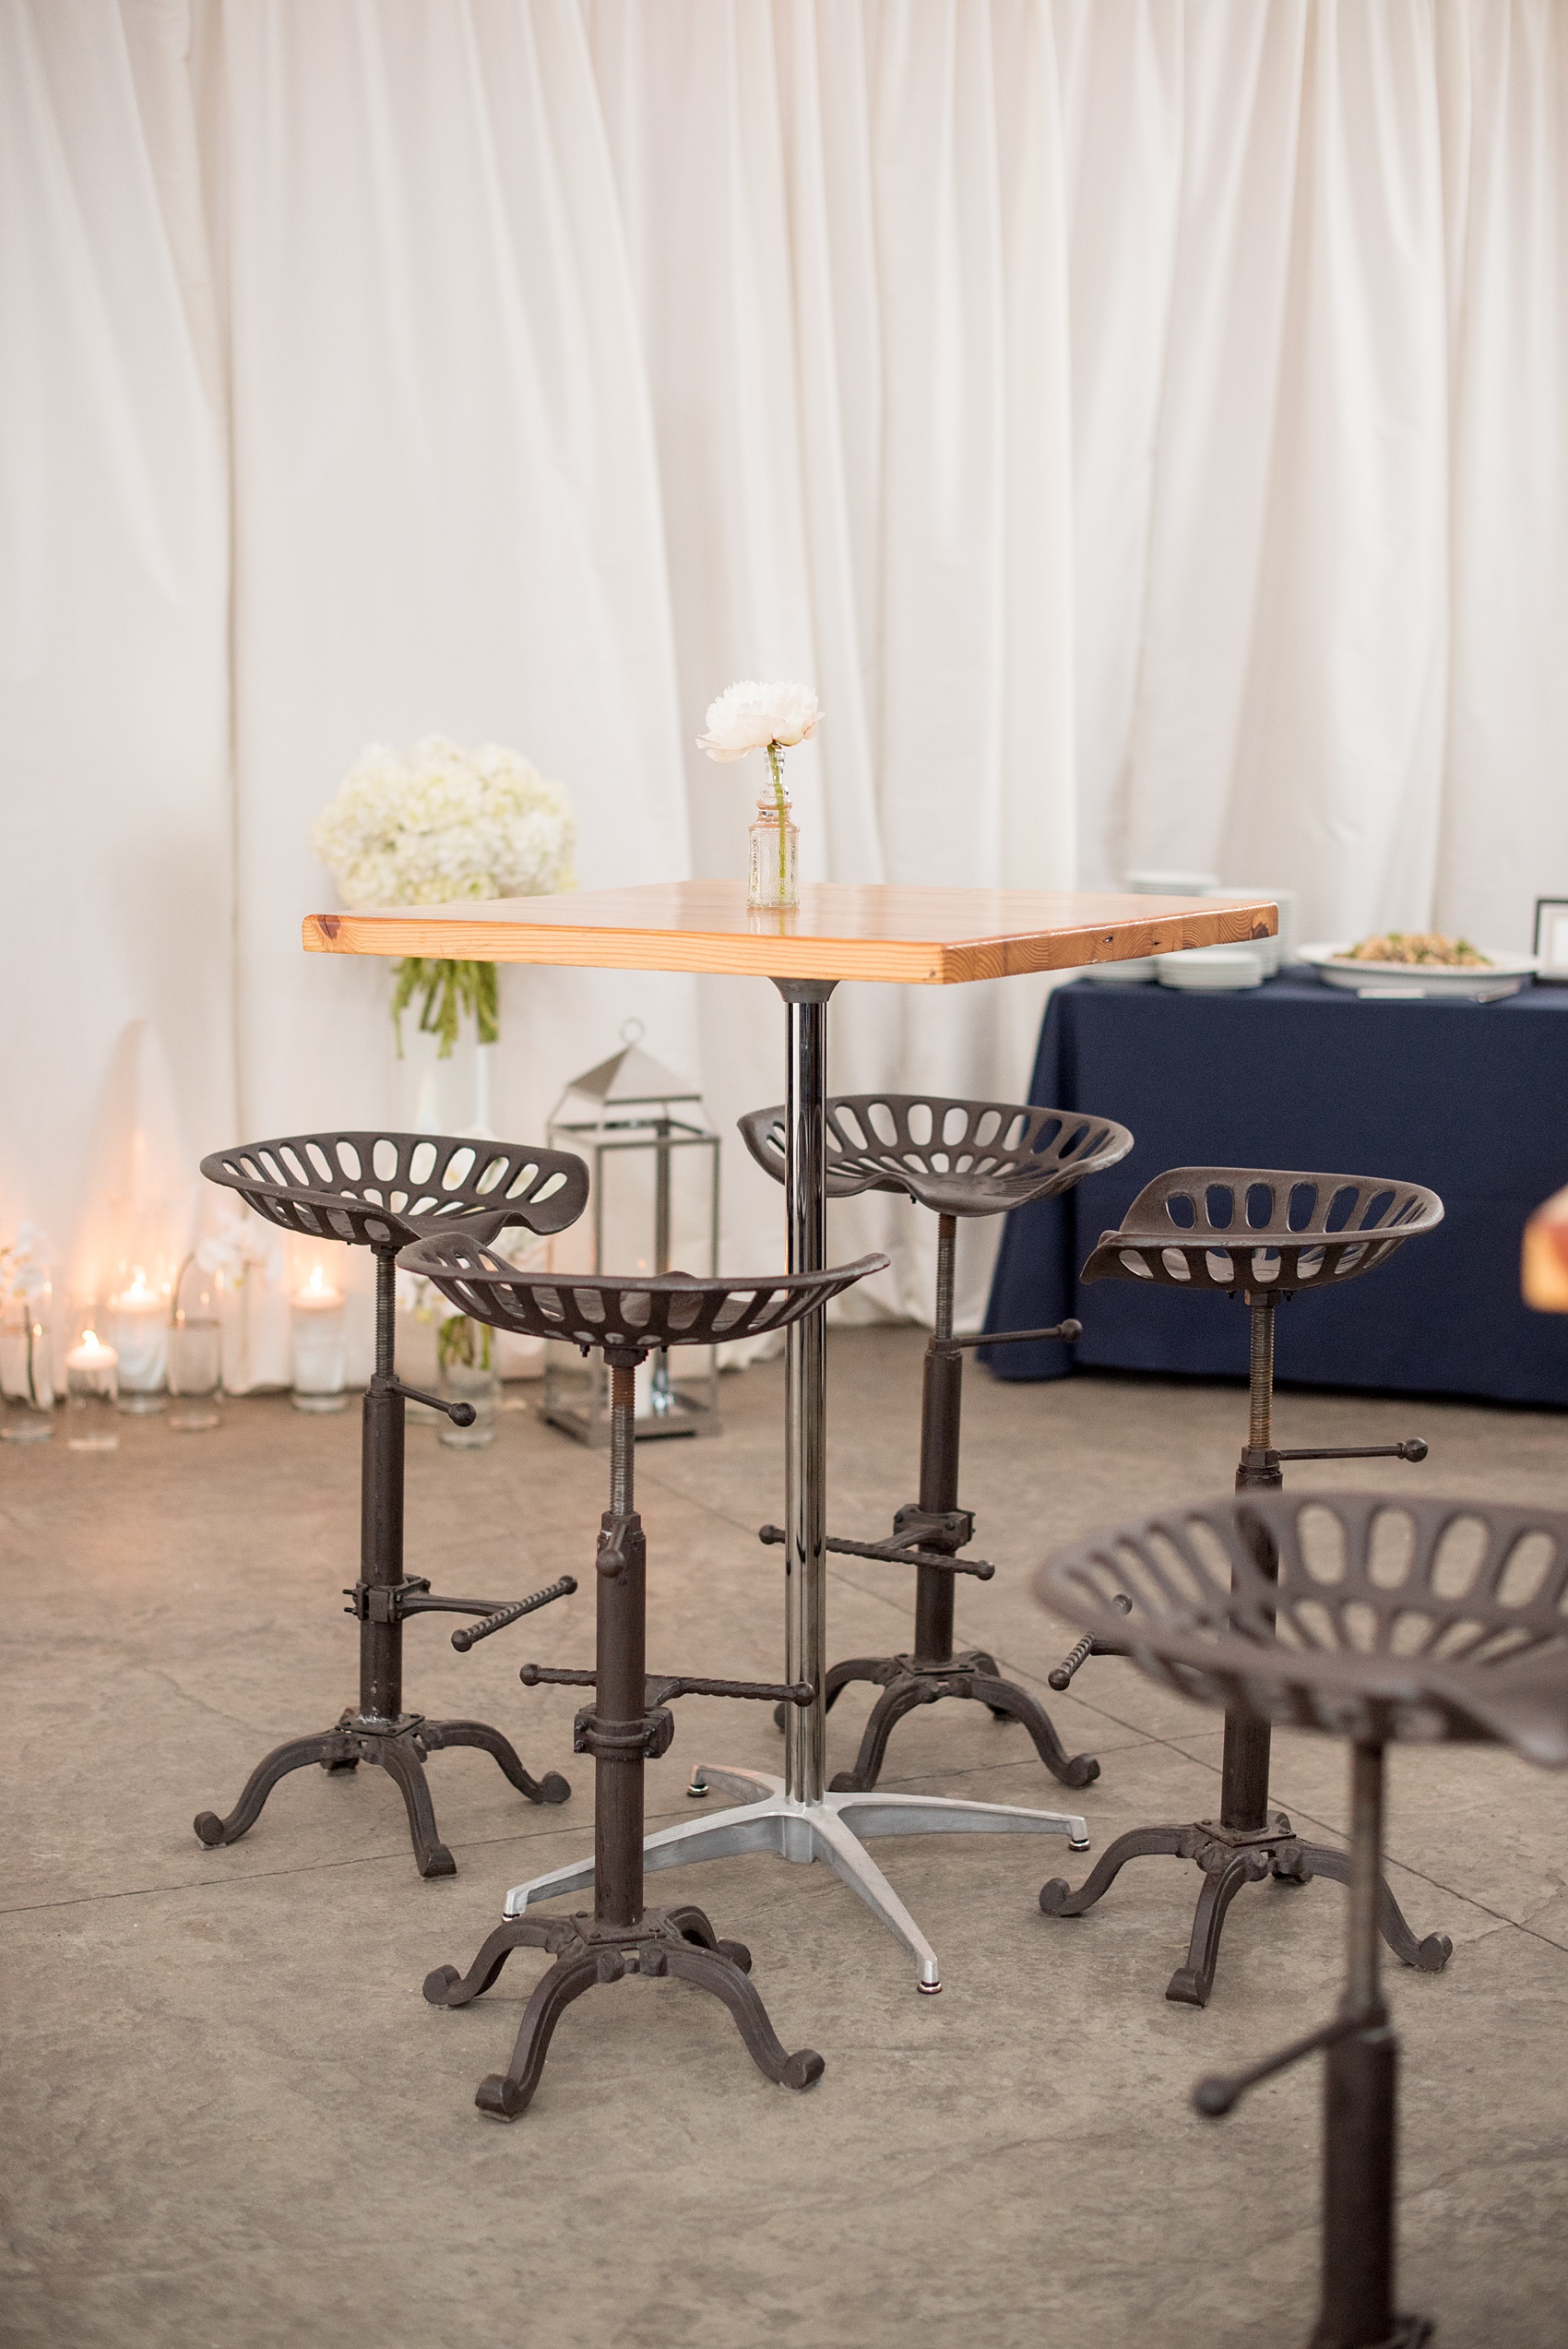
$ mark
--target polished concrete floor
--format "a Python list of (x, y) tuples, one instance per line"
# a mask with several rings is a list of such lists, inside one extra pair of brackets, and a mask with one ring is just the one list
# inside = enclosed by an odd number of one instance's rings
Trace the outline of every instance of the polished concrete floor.
[[(128, 1421), (113, 1456), (6, 1446), (0, 1460), (0, 1601), (5, 1616), (3, 2343), (226, 2349), (339, 2343), (451, 2349), (579, 2339), (603, 2343), (1113, 2349), (1305, 2343), (1313, 2313), (1320, 2073), (1312, 2064), (1263, 2088), (1220, 2125), (1194, 2116), (1191, 2084), (1327, 2017), (1337, 1990), (1344, 1894), (1333, 1884), (1250, 1890), (1231, 1911), (1214, 2000), (1204, 2013), (1167, 2004), (1197, 1879), (1185, 1863), (1141, 1861), (1086, 1920), (1043, 1918), (1040, 1879), (1087, 1865), (1033, 1837), (884, 1842), (876, 1854), (942, 1953), (944, 1991), (921, 1998), (905, 1956), (827, 1871), (752, 1855), (664, 1876), (658, 1896), (695, 1899), (754, 1950), (754, 1979), (787, 2045), (821, 2049), (826, 2076), (804, 2096), (766, 2083), (717, 2003), (683, 1985), (627, 1980), (569, 2010), (534, 2105), (510, 2128), (474, 2110), (477, 2080), (504, 2065), (539, 1958), (519, 1955), (485, 1999), (446, 2014), (420, 1996), (433, 1964), (469, 1961), (511, 1882), (576, 1854), (590, 1836), (589, 1770), (570, 1753), (575, 1691), (519, 1689), (518, 1663), (589, 1661), (588, 1592), (458, 1658), (441, 1617), (410, 1627), (408, 1701), (427, 1714), (480, 1713), (577, 1788), (563, 1809), (529, 1808), (480, 1753), (439, 1754), (430, 1773), (456, 1878), (417, 1878), (394, 1788), (378, 1773), (292, 1776), (236, 1847), (208, 1853), (190, 1832), (194, 1811), (231, 1806), (250, 1766), (275, 1741), (330, 1724), (354, 1690), (354, 1633), (338, 1592), (356, 1573), (357, 1414), (307, 1420), (277, 1398), (232, 1404), (208, 1436)], [(1439, 2317), (1443, 2349), (1541, 2349), (1568, 2342), (1568, 1784), (1490, 1750), (1400, 1753), (1392, 1771), (1391, 1875), (1414, 1926), (1455, 1938), (1445, 1975), (1389, 1970), (1403, 2056), (1402, 2302)], [(1030, 1600), (1029, 1568), (1054, 1544), (1146, 1504), (1227, 1487), (1243, 1408), (1236, 1389), (1104, 1377), (1010, 1388), (970, 1376), (964, 1489), (998, 1577), (958, 1586), (959, 1622), (1037, 1692), (1069, 1636)], [(639, 1448), (639, 1496), (650, 1540), (651, 1667), (771, 1678), (782, 1670), (779, 1559), (753, 1532), (780, 1510), (779, 1365), (725, 1380), (722, 1438)], [(1100, 1783), (1065, 1797), (1036, 1765), (1023, 1734), (965, 1704), (923, 1709), (895, 1733), (890, 1783), (1085, 1809), (1097, 1849), (1125, 1826), (1214, 1809), (1220, 1725), (1114, 1661), (1092, 1663), (1052, 1710), (1070, 1747), (1102, 1758)], [(516, 1594), (590, 1562), (605, 1466), (517, 1409), (487, 1453), (442, 1451), (429, 1428), (410, 1435), (409, 1565), (448, 1588)], [(1560, 1417), (1470, 1406), (1285, 1394), (1281, 1441), (1430, 1439), (1425, 1468), (1374, 1463), (1364, 1481), (1568, 1503), (1568, 1430)], [(831, 1340), (833, 1530), (875, 1537), (911, 1489), (920, 1338), (861, 1330)], [(772, 1765), (779, 1744), (765, 1707), (683, 1699), (673, 1751), (649, 1771), (650, 1810), (676, 1818), (695, 1759)], [(908, 1576), (846, 1558), (831, 1573), (830, 1653), (905, 1645)], [(1277, 1741), (1275, 1797), (1324, 1837), (1345, 1828), (1345, 1758), (1326, 1741)], [(867, 1699), (852, 1693), (832, 1716), (830, 1769), (850, 1759)]]

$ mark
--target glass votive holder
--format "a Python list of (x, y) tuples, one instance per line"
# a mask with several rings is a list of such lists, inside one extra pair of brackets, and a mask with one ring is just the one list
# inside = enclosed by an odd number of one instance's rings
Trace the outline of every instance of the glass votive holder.
[(49, 1440), (53, 1431), (52, 1406), (54, 1401), (49, 1331), (51, 1291), (46, 1282), (31, 1290), (16, 1289), (0, 1306), (0, 1437), (9, 1441), (34, 1443)]
[(168, 1362), (168, 1390), (176, 1402), (168, 1421), (172, 1431), (193, 1432), (212, 1429), (220, 1424), (216, 1403), (221, 1378), (221, 1326), (217, 1319), (180, 1318), (169, 1333)]
[(117, 1358), (118, 1410), (137, 1416), (165, 1410), (170, 1327), (169, 1297), (149, 1287), (141, 1270), (137, 1268), (128, 1287), (110, 1299), (109, 1331)]
[(84, 1451), (108, 1451), (117, 1449), (119, 1438), (114, 1418), (117, 1392), (118, 1354), (115, 1348), (101, 1343), (90, 1328), (66, 1355), (66, 1425), (68, 1449)]
[(475, 1414), (472, 1423), (462, 1426), (444, 1417), (438, 1432), (438, 1443), (448, 1449), (484, 1449), (494, 1441), (501, 1394), (501, 1382), (498, 1371), (491, 1363), (453, 1361), (446, 1363), (441, 1371), (440, 1390), (445, 1400), (469, 1404)]
[(291, 1400), (296, 1410), (313, 1413), (337, 1413), (346, 1408), (346, 1313), (342, 1292), (324, 1281), (318, 1266), (307, 1286), (295, 1291), (291, 1300), (292, 1377)]

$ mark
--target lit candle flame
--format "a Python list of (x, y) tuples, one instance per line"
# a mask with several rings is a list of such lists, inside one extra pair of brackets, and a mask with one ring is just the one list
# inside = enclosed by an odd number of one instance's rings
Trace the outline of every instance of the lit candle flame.
[(144, 1268), (137, 1266), (133, 1269), (131, 1282), (112, 1303), (120, 1309), (134, 1311), (160, 1306), (161, 1300), (155, 1290), (148, 1284)]

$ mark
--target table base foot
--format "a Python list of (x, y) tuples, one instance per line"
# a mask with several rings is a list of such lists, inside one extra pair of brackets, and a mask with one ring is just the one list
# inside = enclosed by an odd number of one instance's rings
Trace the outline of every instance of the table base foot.
[[(918, 1987), (928, 1994), (941, 1988), (936, 1953), (863, 1844), (870, 1838), (902, 1834), (1002, 1832), (1065, 1835), (1072, 1849), (1086, 1848), (1089, 1838), (1082, 1817), (973, 1801), (885, 1792), (826, 1794), (814, 1804), (788, 1795), (783, 1781), (763, 1772), (698, 1766), (692, 1791), (726, 1795), (733, 1806), (713, 1815), (696, 1816), (648, 1835), (643, 1846), (647, 1871), (762, 1850), (801, 1864), (824, 1860), (861, 1898), (915, 1961)], [(514, 1887), (505, 1898), (504, 1915), (517, 1918), (540, 1901), (588, 1889), (595, 1878), (591, 1856)]]

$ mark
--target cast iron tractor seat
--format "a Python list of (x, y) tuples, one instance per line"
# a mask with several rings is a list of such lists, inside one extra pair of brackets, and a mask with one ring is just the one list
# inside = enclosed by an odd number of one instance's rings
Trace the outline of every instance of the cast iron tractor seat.
[[(1115, 1163), (1133, 1147), (1132, 1134), (1111, 1120), (1044, 1107), (932, 1096), (862, 1094), (836, 1096), (826, 1103), (828, 1198), (845, 1198), (873, 1189), (903, 1194), (939, 1216), (934, 1328), (924, 1359), (919, 1500), (897, 1510), (891, 1537), (873, 1543), (829, 1537), (828, 1551), (915, 1567), (917, 1581), (913, 1650), (895, 1656), (850, 1658), (831, 1666), (824, 1692), (829, 1708), (849, 1682), (870, 1682), (881, 1689), (867, 1722), (854, 1768), (832, 1778), (834, 1791), (868, 1791), (877, 1784), (891, 1731), (907, 1712), (946, 1697), (976, 1699), (1000, 1722), (1019, 1721), (1028, 1731), (1041, 1759), (1060, 1783), (1076, 1790), (1099, 1777), (1099, 1763), (1091, 1755), (1068, 1756), (1049, 1715), (1035, 1697), (1003, 1677), (995, 1656), (981, 1649), (954, 1652), (955, 1578), (961, 1573), (987, 1581), (996, 1570), (990, 1561), (957, 1555), (974, 1538), (975, 1516), (957, 1505), (963, 1353), (965, 1348), (1077, 1337), (1075, 1320), (1047, 1329), (954, 1337), (952, 1327), (956, 1218), (994, 1214), (1063, 1193), (1087, 1175)], [(780, 1183), (785, 1172), (784, 1111), (778, 1106), (743, 1116), (739, 1127), (754, 1159)], [(763, 1543), (782, 1543), (781, 1528), (760, 1528)]]
[(1568, 1516), (1543, 1509), (1461, 1500), (1335, 1493), (1298, 1496), (1256, 1492), (1164, 1512), (1077, 1544), (1041, 1569), (1035, 1587), (1041, 1604), (1111, 1640), (1158, 1683), (1269, 1732), (1276, 1723), (1341, 1737), (1353, 1744), (1349, 1884), (1347, 1982), (1337, 2018), (1237, 2075), (1205, 2079), (1194, 2093), (1198, 2112), (1218, 2118), (1251, 2086), (1319, 2048), (1326, 2050), (1320, 2312), (1313, 2349), (1412, 2349), (1431, 2336), (1427, 2319), (1394, 2312), (1394, 2230), (1397, 2047), (1378, 1982), (1378, 1916), (1388, 1897), (1383, 1876), (1384, 1748), (1389, 1740), (1494, 1742), (1548, 1767), (1568, 1764)]
[(1145, 1281), (1164, 1286), (1289, 1296), (1304, 1290), (1333, 1288), (1380, 1267), (1410, 1238), (1428, 1233), (1443, 1220), (1443, 1205), (1433, 1192), (1408, 1181), (1311, 1172), (1183, 1166), (1158, 1174), (1137, 1195), (1118, 1230), (1102, 1234), (1080, 1277), (1086, 1285), (1108, 1277)]
[(588, 1197), (588, 1169), (574, 1155), (526, 1146), (435, 1135), (335, 1131), (276, 1139), (212, 1154), (201, 1162), (206, 1178), (237, 1191), (261, 1216), (290, 1233), (372, 1247), (376, 1264), (375, 1368), (362, 1403), (361, 1579), (345, 1593), (360, 1624), (360, 1699), (329, 1731), (282, 1744), (258, 1764), (227, 1818), (205, 1810), (195, 1819), (195, 1832), (208, 1847), (234, 1842), (255, 1823), (274, 1784), (312, 1761), (330, 1772), (351, 1771), (362, 1760), (383, 1768), (402, 1791), (419, 1873), (428, 1878), (455, 1874), (455, 1861), (439, 1835), (422, 1764), (432, 1750), (463, 1745), (488, 1751), (517, 1791), (533, 1803), (564, 1803), (571, 1787), (557, 1771), (536, 1782), (502, 1733), (475, 1720), (432, 1721), (402, 1709), (402, 1632), (409, 1616), (440, 1611), (483, 1618), (451, 1636), (458, 1652), (577, 1587), (565, 1576), (517, 1603), (437, 1596), (426, 1578), (406, 1576), (403, 1560), (404, 1403), (411, 1398), (469, 1425), (473, 1409), (408, 1387), (395, 1374), (395, 1263), (398, 1251), (434, 1229), (460, 1228), (488, 1242), (512, 1225), (543, 1235), (565, 1229), (582, 1213)]
[[(1275, 1309), (1294, 1294), (1327, 1290), (1378, 1268), (1409, 1239), (1434, 1230), (1443, 1213), (1436, 1194), (1408, 1181), (1299, 1171), (1189, 1167), (1162, 1173), (1141, 1190), (1118, 1230), (1103, 1234), (1080, 1277), (1086, 1283), (1111, 1277), (1241, 1297), (1251, 1310), (1249, 1428), (1236, 1474), (1237, 1491), (1278, 1490), (1288, 1461), (1383, 1458), (1421, 1461), (1429, 1449), (1420, 1437), (1382, 1446), (1279, 1449), (1272, 1441)], [(1250, 1881), (1303, 1884), (1315, 1873), (1348, 1882), (1346, 1855), (1301, 1841), (1285, 1813), (1268, 1808), (1270, 1729), (1243, 1710), (1226, 1722), (1219, 1818), (1135, 1830), (1113, 1841), (1075, 1892), (1060, 1878), (1046, 1882), (1039, 1900), (1047, 1915), (1079, 1916), (1101, 1898), (1129, 1859), (1156, 1854), (1194, 1860), (1203, 1874), (1186, 1962), (1172, 1974), (1165, 1996), (1175, 2002), (1204, 2007), (1210, 1997), (1225, 1917), (1238, 1891)], [(1381, 1893), (1381, 1928), (1402, 1961), (1426, 1972), (1440, 1971), (1452, 1952), (1451, 1940), (1440, 1933), (1417, 1940), (1386, 1883)], [(1048, 1677), (1051, 1688), (1064, 1690), (1087, 1657), (1128, 1652), (1110, 1625), (1077, 1644)]]
[(754, 2062), (770, 2081), (800, 2091), (815, 2082), (825, 2064), (813, 2049), (787, 2053), (749, 1976), (752, 1956), (743, 1942), (719, 1939), (699, 1906), (644, 1907), (644, 1767), (668, 1751), (675, 1729), (669, 1703), (687, 1693), (810, 1706), (812, 1683), (780, 1684), (647, 1674), (646, 1656), (646, 1539), (634, 1502), (636, 1368), (651, 1353), (677, 1344), (708, 1345), (783, 1329), (888, 1261), (879, 1255), (818, 1272), (743, 1280), (684, 1275), (558, 1275), (520, 1271), (458, 1232), (445, 1232), (406, 1251), (403, 1268), (429, 1279), (457, 1310), (492, 1326), (601, 1350), (612, 1374), (611, 1491), (598, 1542), (595, 1666), (587, 1670), (523, 1665), (523, 1683), (591, 1688), (594, 1698), (576, 1717), (575, 1750), (593, 1755), (595, 1770), (593, 1912), (569, 1915), (510, 1914), (482, 1945), (466, 1976), (445, 1965), (426, 1977), (423, 1995), (434, 2006), (462, 2007), (489, 1988), (516, 1948), (541, 1948), (554, 1960), (529, 1997), (508, 2069), (481, 2081), (475, 2104), (496, 2117), (516, 2118), (533, 2098), (563, 2010), (589, 1988), (634, 1974), (682, 1977), (716, 1995), (729, 2009)]

